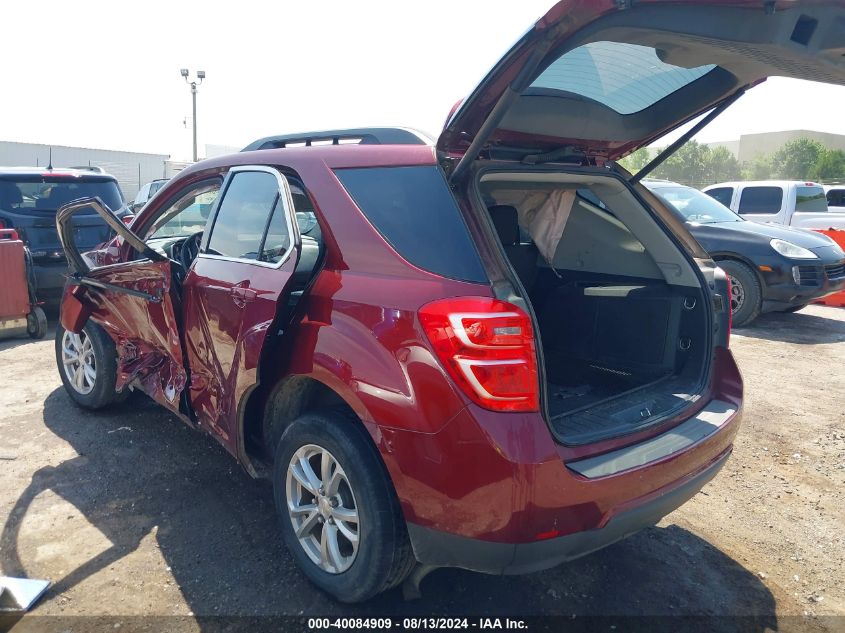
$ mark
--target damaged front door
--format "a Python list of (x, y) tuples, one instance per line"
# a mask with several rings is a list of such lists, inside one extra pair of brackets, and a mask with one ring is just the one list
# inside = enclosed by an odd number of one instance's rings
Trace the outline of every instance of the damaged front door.
[(242, 165), (229, 170), (197, 256), (188, 270), (183, 286), (184, 308), (184, 341), (191, 377), (188, 394), (198, 424), (212, 433), (229, 451), (238, 451), (238, 419), (244, 398), (259, 382), (259, 363), (267, 339), (280, 336), (285, 325), (277, 320), (284, 313), (294, 288), (302, 244), (295, 218), (290, 186), (286, 177), (275, 168), (258, 165)]
[[(180, 406), (187, 379), (174, 306), (172, 266), (177, 264), (164, 255), (150, 248), (97, 198), (85, 198), (65, 205), (57, 213), (57, 227), (71, 270), (71, 275), (63, 304), (62, 324), (68, 331), (79, 332), (89, 318), (93, 318), (112, 338), (117, 348), (116, 389), (121, 391), (131, 384), (174, 412), (187, 413), (186, 407)], [(83, 208), (94, 209), (125, 242), (140, 255), (140, 259), (92, 268), (92, 259), (79, 252), (74, 241), (71, 216)]]

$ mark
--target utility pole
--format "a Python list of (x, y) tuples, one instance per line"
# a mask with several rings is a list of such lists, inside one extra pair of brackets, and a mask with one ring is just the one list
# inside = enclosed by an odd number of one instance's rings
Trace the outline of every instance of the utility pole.
[(196, 80), (192, 81), (189, 80), (189, 70), (184, 68), (179, 71), (181, 75), (190, 86), (192, 97), (192, 108), (193, 116), (192, 120), (193, 130), (193, 162), (197, 162), (198, 158), (197, 149), (197, 113), (196, 104), (198, 87), (206, 77), (206, 72), (201, 70), (196, 72)]

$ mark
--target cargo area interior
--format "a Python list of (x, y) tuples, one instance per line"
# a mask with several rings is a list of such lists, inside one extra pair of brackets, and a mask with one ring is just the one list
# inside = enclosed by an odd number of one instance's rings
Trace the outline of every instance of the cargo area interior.
[(675, 243), (624, 184), (614, 178), (560, 173), (488, 173), (481, 178), (480, 192), (509, 261), (525, 289), (538, 320), (545, 362), (550, 420), (558, 439), (570, 445), (584, 444), (634, 432), (678, 413), (698, 399), (708, 358), (709, 341), (708, 322), (700, 278)]

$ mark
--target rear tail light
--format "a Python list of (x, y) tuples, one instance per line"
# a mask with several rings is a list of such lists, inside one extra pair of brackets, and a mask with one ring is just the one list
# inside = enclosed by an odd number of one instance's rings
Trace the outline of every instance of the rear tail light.
[(5, 219), (1, 218), (0, 219), (0, 229), (10, 228)]
[(420, 321), (440, 360), (461, 389), (476, 403), (485, 408), (496, 411), (537, 411), (539, 407), (539, 382), (533, 329), (529, 316), (517, 306), (496, 299), (477, 297), (461, 297), (441, 300), (426, 305), (419, 312)]

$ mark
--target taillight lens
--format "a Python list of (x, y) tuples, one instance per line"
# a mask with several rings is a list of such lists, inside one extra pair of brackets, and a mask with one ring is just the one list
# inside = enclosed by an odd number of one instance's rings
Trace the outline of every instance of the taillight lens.
[(441, 300), (426, 305), (419, 312), (420, 321), (440, 360), (463, 391), (476, 403), (488, 409), (498, 411), (537, 411), (539, 407), (539, 387), (534, 335), (530, 317), (518, 307), (500, 300), (480, 297), (461, 297)]

